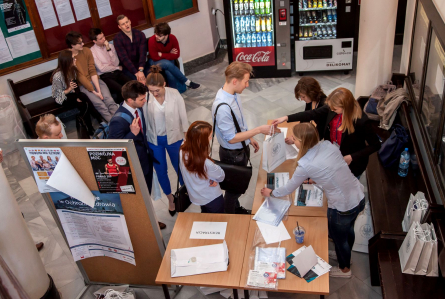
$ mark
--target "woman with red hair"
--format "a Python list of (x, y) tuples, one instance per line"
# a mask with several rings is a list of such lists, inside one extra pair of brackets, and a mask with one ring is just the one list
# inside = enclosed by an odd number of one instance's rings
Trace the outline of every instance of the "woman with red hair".
[(221, 189), (218, 183), (222, 182), (225, 178), (225, 174), (221, 167), (215, 164), (210, 157), (210, 140), (212, 136), (212, 127), (209, 123), (202, 121), (195, 121), (188, 129), (185, 140), (181, 147), (180, 156), (180, 170), (191, 201), (193, 204), (201, 206), (201, 213), (224, 213), (224, 200)]

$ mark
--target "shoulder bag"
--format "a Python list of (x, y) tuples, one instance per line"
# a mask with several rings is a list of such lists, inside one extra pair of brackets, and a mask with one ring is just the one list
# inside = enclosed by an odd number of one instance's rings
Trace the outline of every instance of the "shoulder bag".
[[(178, 173), (177, 190), (173, 196), (174, 198), (175, 208), (176, 212), (184, 212), (191, 204), (191, 202), (185, 184), (180, 187), (179, 186), (179, 180), (180, 172), (181, 174), (179, 163), (180, 165), (180, 160), (178, 160)], [(181, 159), (181, 156), (179, 152), (179, 159)]]
[[(219, 165), (223, 170), (225, 174), (225, 179), (220, 184), (221, 189), (228, 191), (235, 194), (244, 194), (248, 188), (252, 174), (252, 166), (245, 141), (241, 141), (245, 154), (248, 158), (250, 166), (242, 166), (234, 165), (215, 160), (213, 160), (215, 164)], [(217, 112), (220, 106), (225, 105), (229, 106), (234, 123), (236, 129), (238, 133), (242, 132), (239, 125), (237, 120), (230, 106), (226, 103), (222, 103), (217, 106), (214, 116), (213, 132), (211, 148), (213, 148), (213, 142), (215, 134), (216, 120)]]

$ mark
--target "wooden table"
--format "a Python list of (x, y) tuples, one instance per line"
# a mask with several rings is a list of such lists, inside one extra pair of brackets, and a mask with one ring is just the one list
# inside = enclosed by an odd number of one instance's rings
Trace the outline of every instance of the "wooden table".
[[(162, 285), (166, 299), (170, 298), (167, 286), (168, 284), (179, 285), (218, 287), (230, 288), (235, 289), (239, 287), (248, 232), (251, 216), (247, 215), (215, 214), (193, 213), (179, 213), (156, 279), (156, 283)], [(175, 249), (218, 244), (222, 243), (224, 240), (212, 240), (190, 239), (191, 229), (194, 221), (228, 222), (227, 226), (225, 238), (228, 247), (230, 263), (227, 271), (171, 278), (171, 250)]]
[[(324, 198), (323, 207), (309, 207), (295, 206), (294, 203), (295, 195), (295, 191), (289, 195), (291, 197), (292, 203), (289, 209), (289, 215), (300, 216), (304, 216), (327, 217), (327, 201), (325, 196)], [(261, 189), (266, 185), (267, 179), (267, 173), (262, 167), (262, 158), (261, 160), (257, 180), (255, 192), (252, 209), (252, 214), (256, 213), (263, 202), (264, 198), (261, 194)], [(272, 172), (288, 172), (291, 179), (296, 167), (296, 160), (287, 160)], [(287, 135), (286, 137), (290, 137), (293, 136), (292, 129), (294, 125), (298, 123), (289, 123), (285, 122), (277, 126), (283, 128), (288, 128)], [(268, 120), (269, 125), (273, 120)]]
[[(286, 247), (286, 255), (290, 254), (304, 245), (309, 246), (311, 244), (316, 254), (326, 261), (328, 261), (328, 226), (327, 217), (314, 217), (290, 216), (283, 222), (292, 238), (281, 242), (281, 247)], [(278, 292), (316, 294), (323, 296), (329, 294), (329, 273), (322, 275), (309, 283), (287, 271), (286, 272), (286, 279), (278, 279)], [(247, 245), (244, 257), (244, 261), (239, 288), (246, 289), (256, 289), (247, 287), (246, 285), (249, 269), (249, 257), (253, 249), (252, 245), (255, 233), (258, 228), (255, 220), (251, 220), (247, 241)], [(296, 226), (297, 219), (300, 225), (306, 229), (305, 239), (303, 244), (297, 244), (292, 231)], [(286, 263), (286, 269), (290, 265)]]

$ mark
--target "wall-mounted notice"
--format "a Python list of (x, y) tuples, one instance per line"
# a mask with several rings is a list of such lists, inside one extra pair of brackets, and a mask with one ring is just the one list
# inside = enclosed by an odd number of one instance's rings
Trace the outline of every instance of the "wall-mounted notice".
[(38, 43), (35, 34), (34, 30), (32, 30), (6, 38), (7, 43), (10, 51), (14, 59), (34, 52), (40, 51)]
[(14, 60), (13, 59), (11, 55), (7, 44), (2, 31), (0, 29), (0, 64), (7, 62)]
[(31, 148), (25, 147), (24, 150), (28, 159), (28, 161), (32, 169), (38, 188), (41, 193), (52, 192), (57, 192), (58, 190), (46, 184), (52, 174), (60, 159), (62, 154), (61, 148)]
[(119, 194), (102, 194), (97, 191), (92, 191), (96, 197), (95, 204), (93, 208), (76, 199), (61, 192), (51, 193), (51, 197), (56, 209), (66, 236), (72, 254), (75, 261), (98, 256), (105, 256), (113, 258), (136, 265), (134, 253), (121, 203)]
[(110, 0), (96, 0), (96, 4), (98, 11), (99, 17), (102, 18), (112, 15), (112, 8), (111, 10)]
[(58, 16), (60, 22), (60, 26), (64, 26), (75, 23), (75, 21), (71, 7), (69, 0), (54, 0), (54, 2)]
[(59, 25), (51, 0), (36, 0), (35, 2), (38, 10), (43, 27), (44, 30), (55, 27)]
[(87, 0), (72, 0), (73, 6), (75, 11), (76, 17), (78, 21), (81, 20), (91, 17), (89, 8)]
[(22, 29), (31, 27), (30, 23), (26, 19), (26, 11), (25, 6), (22, 0), (0, 0), (0, 8), (8, 33), (14, 32)]
[(125, 148), (87, 148), (87, 149), (92, 165), (98, 188), (101, 193), (127, 193), (136, 194), (131, 171), (126, 150)]

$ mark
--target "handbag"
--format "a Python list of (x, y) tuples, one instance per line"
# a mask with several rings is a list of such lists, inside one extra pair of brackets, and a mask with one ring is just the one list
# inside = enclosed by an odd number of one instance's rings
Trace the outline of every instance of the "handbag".
[(421, 222), (428, 209), (429, 204), (425, 197), (424, 193), (419, 191), (415, 196), (411, 194), (402, 223), (402, 228), (404, 232), (408, 231), (414, 221)]
[(407, 143), (408, 143), (409, 137), (407, 130), (401, 125), (397, 124), (398, 125), (394, 125), (394, 129), (391, 134), (389, 138), (383, 143), (378, 153), (379, 158), (382, 164), (385, 168), (392, 166), (395, 162), (399, 161), (401, 154), (406, 147)]
[(273, 126), (271, 126), (270, 133), (270, 137), (266, 138), (266, 139), (263, 143), (263, 160), (262, 167), (266, 172), (270, 173), (276, 168), (286, 161), (286, 151), (285, 136), (283, 132), (275, 134)]
[[(225, 174), (224, 181), (220, 183), (221, 189), (228, 191), (235, 194), (244, 194), (249, 186), (250, 180), (252, 176), (252, 164), (250, 160), (247, 148), (245, 141), (241, 141), (244, 151), (244, 152), (248, 159), (250, 166), (242, 166), (230, 164), (215, 160), (212, 161), (216, 164), (222, 168)], [(241, 131), (239, 124), (230, 106), (226, 103), (222, 103), (217, 106), (215, 112), (214, 117), (212, 141), (211, 148), (213, 148), (213, 143), (215, 134), (216, 118), (217, 112), (220, 106), (225, 105), (229, 106), (231, 113), (237, 132), (240, 133)]]
[[(180, 160), (178, 160), (178, 173), (177, 190), (174, 195), (173, 194), (175, 207), (176, 212), (184, 212), (191, 204), (187, 189), (185, 185), (185, 184), (180, 187), (179, 186), (180, 166), (179, 167)], [(180, 154), (179, 155), (179, 159), (181, 159)]]

